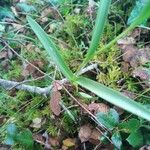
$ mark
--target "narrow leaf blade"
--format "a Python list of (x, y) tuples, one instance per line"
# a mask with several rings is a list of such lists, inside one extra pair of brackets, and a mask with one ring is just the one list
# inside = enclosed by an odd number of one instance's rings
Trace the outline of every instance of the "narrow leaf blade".
[(48, 36), (45, 32), (40, 26), (37, 22), (30, 17), (28, 15), (27, 19), (29, 23), (29, 24), (36, 35), (46, 50), (47, 52), (51, 57), (59, 68), (64, 75), (66, 77), (67, 77), (68, 80), (73, 80), (73, 74), (69, 68), (65, 63), (63, 59), (59, 53), (57, 48), (55, 44), (53, 42)]
[(150, 121), (150, 111), (148, 110), (142, 105), (138, 103), (131, 99), (124, 96), (120, 93), (99, 83), (84, 77), (79, 77), (76, 81), (79, 85), (89, 90), (94, 93), (98, 96), (115, 105), (123, 109), (132, 113), (149, 121)]
[(86, 57), (80, 67), (81, 67), (81, 68), (85, 66), (94, 55), (99, 45), (100, 39), (101, 39), (104, 27), (108, 13), (111, 2), (111, 0), (101, 0), (100, 2), (98, 11), (95, 25), (93, 32), (92, 38), (89, 49), (88, 50)]

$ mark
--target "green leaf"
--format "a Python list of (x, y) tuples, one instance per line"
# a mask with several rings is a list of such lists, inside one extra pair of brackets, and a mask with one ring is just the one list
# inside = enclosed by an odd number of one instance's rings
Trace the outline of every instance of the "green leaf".
[(92, 99), (93, 97), (90, 95), (83, 92), (79, 92), (80, 95), (84, 98), (88, 99)]
[(101, 49), (101, 52), (106, 52), (107, 50), (107, 52), (111, 50), (110, 47), (114, 45), (117, 41), (125, 36), (136, 27), (142, 24), (143, 22), (144, 21), (150, 17), (150, 8), (149, 10), (150, 6), (150, 0), (148, 0), (144, 7), (143, 8), (140, 12), (140, 14), (135, 18), (134, 22), (132, 22), (130, 26), (123, 32), (120, 34), (114, 39)]
[(30, 17), (28, 15), (27, 19), (32, 29), (35, 33), (40, 41), (43, 45), (47, 52), (51, 57), (59, 68), (66, 78), (67, 77), (69, 81), (73, 80), (75, 78), (73, 74), (66, 64), (65, 63), (58, 51), (57, 47), (56, 46), (53, 42), (48, 36), (45, 32), (36, 21), (35, 21)]
[(125, 132), (126, 133), (130, 133), (136, 130), (140, 127), (141, 123), (140, 125), (140, 120), (132, 118), (133, 119), (128, 120), (127, 122), (123, 122), (118, 125), (118, 127), (120, 130)]
[(126, 139), (129, 143), (131, 145), (134, 147), (138, 147), (143, 145), (143, 138), (142, 134), (140, 130), (136, 130), (136, 131), (131, 133), (127, 139)]
[(27, 130), (24, 131), (18, 134), (16, 139), (22, 146), (23, 144), (25, 148), (26, 147), (28, 149), (32, 149), (33, 145), (33, 141), (34, 143), (31, 131), (27, 129)]
[[(136, 18), (137, 18), (141, 11), (144, 7), (148, 1), (149, 0), (137, 0), (136, 3), (136, 4), (133, 9), (128, 19), (127, 23), (128, 25), (134, 22)], [(143, 20), (143, 23), (141, 23), (145, 25), (147, 20)]]
[(104, 125), (107, 129), (111, 130), (115, 129), (113, 128), (116, 127), (116, 126), (119, 122), (119, 115), (114, 109), (110, 109), (108, 113), (104, 113), (100, 112), (96, 114), (96, 117), (100, 123)]
[(17, 133), (17, 128), (15, 124), (11, 123), (12, 124), (8, 124), (7, 128), (6, 131), (7, 129), (7, 134), (6, 138), (5, 143), (9, 145), (14, 145), (15, 141), (15, 137)]
[(10, 18), (14, 20), (14, 18), (15, 18), (13, 14), (10, 10), (10, 9), (6, 7), (1, 7), (0, 5), (0, 20), (1, 20), (7, 17), (8, 18)]
[(9, 136), (7, 136), (5, 142), (5, 144), (10, 145), (14, 145), (15, 143), (15, 142), (14, 138), (13, 138)]
[(92, 59), (99, 45), (100, 39), (101, 39), (104, 28), (104, 27), (108, 13), (111, 2), (111, 0), (101, 0), (99, 4), (99, 8), (97, 14), (95, 25), (93, 32), (92, 38), (89, 49), (88, 49), (86, 57), (83, 62), (79, 68), (81, 68), (85, 66), (89, 61), (91, 59)]
[(15, 124), (13, 123), (9, 124), (8, 123), (7, 130), (7, 134), (12, 135), (10, 136), (14, 136), (17, 132), (17, 128)]
[(16, 6), (23, 12), (28, 13), (32, 12), (36, 10), (34, 6), (30, 5), (27, 4), (22, 2), (23, 3), (17, 3)]
[(115, 132), (112, 136), (111, 139), (116, 148), (120, 150), (122, 146), (122, 140), (121, 136), (119, 132)]
[(79, 77), (76, 81), (78, 84), (86, 89), (87, 89), (94, 93), (98, 96), (111, 103), (117, 106), (134, 114), (149, 121), (150, 121), (150, 110), (146, 109), (145, 108), (142, 104), (138, 103), (131, 99), (130, 98), (126, 97), (120, 93), (108, 87), (104, 86), (104, 85), (89, 79), (84, 77)]

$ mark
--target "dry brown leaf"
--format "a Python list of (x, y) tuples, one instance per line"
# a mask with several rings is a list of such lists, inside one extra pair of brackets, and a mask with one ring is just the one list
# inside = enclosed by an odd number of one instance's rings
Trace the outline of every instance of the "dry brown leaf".
[(129, 37), (125, 38), (127, 39), (122, 39), (118, 41), (118, 44), (122, 51), (123, 55), (123, 59), (124, 61), (129, 63), (131, 67), (135, 68), (139, 66), (139, 65), (143, 65), (148, 62), (150, 61), (150, 47), (148, 47), (148, 46), (142, 49), (138, 49), (135, 45), (134, 47), (135, 42), (133, 38)]
[(59, 80), (55, 80), (53, 83), (53, 91), (58, 91), (62, 89), (62, 84)]
[(146, 145), (142, 147), (138, 150), (150, 150), (150, 145)]
[(103, 103), (92, 103), (88, 105), (88, 110), (91, 112), (95, 115), (99, 112), (103, 112), (104, 113), (108, 112), (110, 108), (109, 107), (109, 106)]
[(93, 129), (89, 139), (89, 143), (90, 142), (95, 145), (99, 144), (100, 142), (100, 140), (99, 140), (102, 135), (98, 129)]
[(49, 144), (54, 147), (60, 146), (59, 145), (59, 141), (57, 137), (50, 137), (49, 140)]
[(57, 89), (56, 91), (52, 90), (51, 95), (50, 103), (50, 107), (53, 113), (57, 116), (59, 116), (61, 112), (61, 108), (59, 103), (61, 99), (61, 94)]
[(40, 20), (44, 23), (47, 22), (49, 17), (55, 19), (59, 19), (60, 17), (56, 9), (55, 9), (51, 7), (47, 7), (49, 8), (44, 9), (41, 14)]
[(30, 75), (31, 75), (35, 78), (42, 76), (43, 74), (37, 70), (34, 66), (39, 67), (37, 68), (42, 69), (43, 65), (44, 67), (44, 62), (43, 62), (39, 60), (31, 62), (31, 64), (35, 65), (33, 66), (29, 64), (24, 63), (23, 65), (22, 76), (26, 77)]
[(92, 126), (88, 124), (87, 125), (81, 126), (80, 130), (79, 131), (78, 135), (82, 143), (88, 141), (92, 133)]
[(8, 58), (8, 52), (6, 51), (1, 51), (0, 54), (0, 59), (3, 59)]
[(41, 118), (35, 118), (34, 120), (33, 118), (32, 125), (31, 123), (30, 127), (38, 129), (42, 127), (41, 126), (46, 122), (45, 118), (44, 120)]

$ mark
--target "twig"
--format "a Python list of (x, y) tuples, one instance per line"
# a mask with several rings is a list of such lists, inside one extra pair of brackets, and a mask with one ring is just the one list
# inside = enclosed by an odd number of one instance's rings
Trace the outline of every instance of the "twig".
[[(53, 86), (54, 85), (51, 85), (47, 87), (43, 88), (35, 86), (32, 86), (24, 84), (23, 85), (24, 81), (20, 82), (11, 81), (3, 79), (0, 79), (0, 86), (6, 89), (7, 89), (15, 88), (16, 89), (28, 91), (34, 93), (40, 94), (45, 96), (49, 94)], [(91, 70), (95, 68), (97, 68), (98, 64), (93, 64), (89, 66), (80, 71), (79, 75), (86, 73), (86, 72)], [(61, 80), (60, 79), (59, 84), (63, 84), (68, 82), (69, 81), (65, 78)]]

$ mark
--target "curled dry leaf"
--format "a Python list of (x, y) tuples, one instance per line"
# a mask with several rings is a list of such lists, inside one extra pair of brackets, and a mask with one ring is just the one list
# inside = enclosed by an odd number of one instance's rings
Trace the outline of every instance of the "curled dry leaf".
[(95, 145), (96, 145), (101, 142), (99, 141), (101, 140), (99, 140), (102, 135), (98, 129), (93, 129), (89, 139), (89, 143), (90, 142)]
[(139, 65), (143, 65), (148, 62), (150, 61), (150, 47), (147, 46), (147, 47), (140, 49), (138, 49), (135, 45), (134, 47), (135, 41), (133, 38), (129, 37), (127, 37), (127, 38), (119, 40), (118, 43), (118, 44), (121, 49), (123, 53), (123, 59), (124, 61), (129, 63), (131, 67), (135, 68), (139, 66)]
[(32, 125), (31, 123), (30, 127), (40, 129), (38, 128), (42, 128), (41, 127), (45, 122), (45, 118), (44, 120), (41, 118), (35, 118), (34, 120), (33, 118)]
[(103, 103), (92, 103), (88, 105), (88, 110), (91, 112), (95, 115), (99, 112), (103, 112), (104, 113), (108, 112), (110, 108), (109, 107), (109, 106)]
[(146, 145), (142, 147), (138, 150), (150, 150), (150, 145)]
[(149, 80), (150, 78), (150, 69), (149, 68), (139, 67), (137, 68), (133, 71), (133, 77), (138, 77), (142, 80)]
[(135, 77), (139, 77), (142, 81), (145, 81), (145, 85), (150, 87), (150, 69), (149, 68), (139, 67), (135, 69), (132, 74), (134, 78)]
[(35, 65), (33, 66), (29, 64), (24, 63), (23, 65), (22, 76), (27, 77), (30, 75), (31, 75), (35, 78), (42, 76), (43, 74), (38, 71), (34, 66), (39, 67), (37, 68), (42, 69), (43, 65), (44, 67), (44, 62), (43, 62), (39, 60), (31, 62), (31, 64)]
[(61, 112), (61, 108), (59, 103), (61, 99), (61, 94), (58, 90), (54, 91), (56, 90), (52, 90), (51, 94), (50, 107), (53, 113), (57, 116), (59, 116)]
[(80, 139), (82, 143), (87, 141), (91, 142), (91, 143), (96, 145), (97, 144), (100, 142), (99, 139), (102, 134), (101, 134), (99, 130), (93, 127), (92, 125), (88, 124), (87, 125), (81, 126), (80, 130), (79, 131), (79, 135), (78, 133), (79, 139)]
[(88, 124), (86, 125), (81, 126), (81, 127), (78, 134), (79, 138), (80, 139), (82, 143), (88, 141), (92, 133), (92, 126)]

